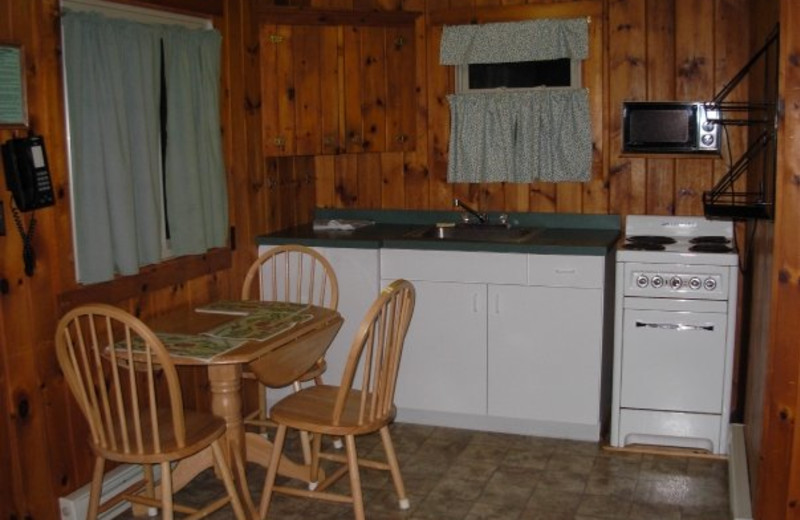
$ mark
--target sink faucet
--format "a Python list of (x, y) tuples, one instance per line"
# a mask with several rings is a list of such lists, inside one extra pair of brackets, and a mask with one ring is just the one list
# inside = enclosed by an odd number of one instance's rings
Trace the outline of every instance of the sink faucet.
[(462, 209), (468, 213), (476, 217), (480, 223), (488, 223), (488, 216), (484, 213), (480, 213), (456, 197), (453, 201), (454, 206)]

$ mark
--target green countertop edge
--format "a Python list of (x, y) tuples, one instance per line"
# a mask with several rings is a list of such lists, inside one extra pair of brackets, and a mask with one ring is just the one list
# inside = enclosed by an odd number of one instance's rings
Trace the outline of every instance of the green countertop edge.
[[(256, 237), (256, 245), (280, 245), (296, 243), (319, 247), (374, 249), (379, 248), (454, 251), (471, 251), (602, 256), (607, 254), (617, 241), (620, 230), (620, 218), (616, 215), (509, 213), (510, 221), (515, 225), (545, 228), (532, 242), (517, 244), (511, 243), (446, 241), (405, 238), (405, 234), (422, 226), (430, 226), (440, 222), (454, 222), (460, 218), (460, 212), (409, 210), (318, 210), (314, 213), (317, 219), (338, 219), (371, 220), (377, 224), (352, 231), (314, 231), (312, 225), (308, 224)], [(491, 217), (500, 213), (490, 213)]]
[[(315, 212), (315, 219), (342, 219), (369, 220), (379, 223), (388, 224), (431, 225), (441, 222), (460, 222), (462, 212), (458, 211), (395, 210), (334, 209), (327, 209), (317, 208)], [(604, 229), (617, 231), (621, 230), (621, 220), (619, 215), (586, 214), (566, 213), (520, 213), (508, 212), (509, 222), (515, 225), (552, 228), (589, 229)], [(497, 222), (502, 212), (488, 212), (490, 222)]]

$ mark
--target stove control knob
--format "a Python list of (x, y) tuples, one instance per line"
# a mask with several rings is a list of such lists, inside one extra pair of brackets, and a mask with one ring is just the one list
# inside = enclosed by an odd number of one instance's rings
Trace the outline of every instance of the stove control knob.
[(647, 276), (642, 274), (637, 276), (635, 282), (638, 288), (645, 288), (649, 285), (649, 280)]
[(706, 278), (703, 284), (704, 288), (709, 291), (713, 291), (716, 289), (717, 285), (717, 281), (713, 278)]
[(673, 276), (670, 280), (670, 285), (673, 290), (678, 290), (682, 287), (683, 283), (680, 277), (676, 276)]
[(702, 286), (702, 281), (697, 277), (692, 277), (689, 281), (689, 287), (693, 290), (697, 290), (701, 288)]
[(664, 283), (663, 279), (660, 275), (656, 275), (652, 277), (651, 282), (651, 286), (656, 289), (658, 289), (662, 287)]

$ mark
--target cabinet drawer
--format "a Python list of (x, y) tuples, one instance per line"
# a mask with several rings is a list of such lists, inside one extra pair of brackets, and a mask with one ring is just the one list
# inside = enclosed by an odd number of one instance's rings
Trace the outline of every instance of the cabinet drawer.
[(447, 251), (428, 251), (397, 249), (381, 249), (381, 277), (385, 279), (404, 278), (410, 280), (420, 280), (438, 282), (488, 283), (525, 285), (526, 281), (526, 254), (479, 252)]
[(604, 256), (528, 255), (528, 285), (540, 286), (586, 288), (602, 288), (604, 279)]

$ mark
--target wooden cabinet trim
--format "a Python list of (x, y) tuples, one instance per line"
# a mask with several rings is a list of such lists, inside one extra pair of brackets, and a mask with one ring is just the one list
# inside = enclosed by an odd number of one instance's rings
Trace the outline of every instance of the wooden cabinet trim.
[(256, 8), (260, 23), (264, 23), (292, 25), (340, 25), (388, 27), (414, 25), (415, 19), (423, 13), (408, 11), (356, 11), (291, 8), (281, 8), (269, 6), (260, 6)]
[(444, 25), (485, 23), (544, 18), (552, 18), (591, 17), (603, 17), (603, 2), (596, 0), (584, 0), (566, 3), (534, 4), (499, 6), (471, 7), (449, 8), (431, 11), (429, 18), (431, 26)]

